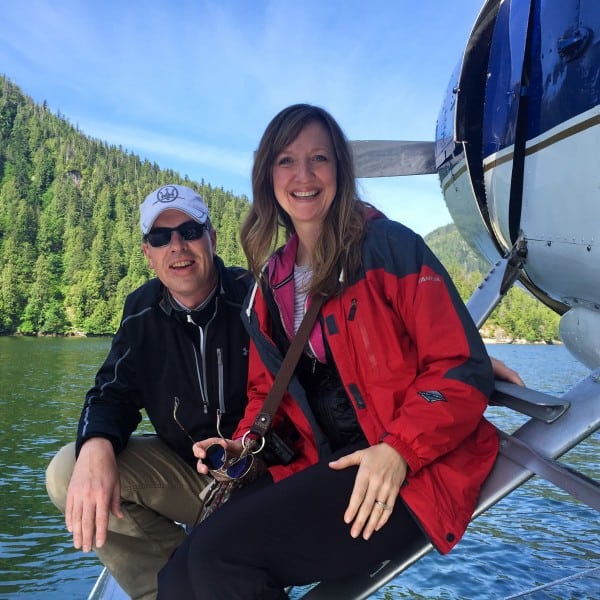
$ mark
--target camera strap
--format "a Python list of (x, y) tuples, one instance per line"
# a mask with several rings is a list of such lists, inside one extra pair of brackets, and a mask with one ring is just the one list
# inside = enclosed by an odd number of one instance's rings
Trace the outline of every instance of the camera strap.
[(270, 390), (250, 430), (250, 434), (263, 438), (271, 426), (275, 414), (287, 387), (303, 350), (306, 344), (321, 307), (325, 301), (325, 296), (317, 296), (312, 298), (310, 305), (284, 358)]

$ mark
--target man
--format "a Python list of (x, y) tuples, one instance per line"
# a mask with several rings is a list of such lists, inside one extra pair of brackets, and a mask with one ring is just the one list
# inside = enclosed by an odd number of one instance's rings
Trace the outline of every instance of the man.
[[(140, 206), (143, 252), (157, 277), (130, 294), (126, 300), (121, 325), (113, 340), (109, 354), (97, 374), (94, 387), (87, 393), (79, 424), (77, 441), (62, 448), (51, 462), (45, 475), (49, 497), (64, 514), (75, 547), (87, 552), (93, 548), (124, 590), (133, 598), (148, 599), (156, 596), (156, 574), (186, 534), (180, 524), (194, 525), (203, 506), (202, 496), (210, 479), (196, 472), (191, 442), (217, 435), (217, 411), (220, 411), (220, 433), (229, 438), (245, 409), (248, 339), (239, 315), (249, 282), (245, 270), (225, 267), (215, 252), (217, 238), (204, 203), (195, 191), (182, 185), (166, 185), (150, 193)], [(139, 423), (144, 408), (158, 436), (130, 436)]]

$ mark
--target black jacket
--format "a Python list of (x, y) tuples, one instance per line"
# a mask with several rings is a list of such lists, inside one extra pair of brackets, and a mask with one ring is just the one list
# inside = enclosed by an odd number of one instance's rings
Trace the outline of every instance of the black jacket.
[[(97, 374), (94, 387), (87, 393), (78, 428), (77, 455), (84, 441), (92, 437), (104, 437), (111, 441), (116, 453), (122, 450), (141, 419), (141, 410), (145, 409), (159, 437), (189, 464), (195, 465), (190, 439), (175, 422), (173, 415), (175, 397), (179, 399), (178, 420), (195, 441), (216, 435), (216, 411), (219, 407), (222, 413), (221, 432), (226, 437), (231, 437), (237, 423), (243, 414), (246, 403), (248, 337), (240, 317), (241, 306), (249, 284), (248, 274), (242, 268), (226, 268), (218, 257), (216, 263), (220, 277), (220, 285), (209, 307), (201, 311), (187, 311), (176, 308), (167, 291), (158, 279), (153, 279), (130, 294), (126, 300), (121, 324), (113, 340), (109, 354)], [(188, 315), (196, 324), (189, 323)]]

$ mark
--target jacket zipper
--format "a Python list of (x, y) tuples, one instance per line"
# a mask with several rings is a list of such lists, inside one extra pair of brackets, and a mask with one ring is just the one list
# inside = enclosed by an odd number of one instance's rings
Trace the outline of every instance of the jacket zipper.
[(217, 348), (218, 377), (219, 403), (219, 407), (222, 413), (225, 413), (224, 394), (224, 372), (223, 357), (223, 353), (221, 348)]
[(356, 313), (358, 300), (354, 297), (351, 302), (351, 304), (348, 316), (348, 321), (353, 321)]
[[(194, 353), (196, 360), (196, 368), (202, 400), (204, 414), (208, 414), (208, 409), (210, 405), (207, 386), (206, 336), (209, 327), (216, 315), (218, 310), (219, 296), (215, 301), (215, 309), (212, 318), (205, 324), (205, 330), (194, 322), (189, 312), (187, 315), (187, 321), (192, 324), (196, 325), (199, 331), (199, 343), (201, 363), (201, 370), (199, 364), (197, 352), (194, 346)], [(218, 375), (218, 395), (219, 407), (222, 413), (225, 413), (224, 394), (223, 364), (222, 357), (222, 349), (217, 347)]]
[[(192, 347), (194, 354), (196, 366), (196, 370), (202, 402), (204, 415), (208, 413), (208, 408), (209, 404), (208, 400), (208, 396), (205, 384), (206, 378), (206, 373), (204, 351), (204, 332), (201, 326), (197, 325), (193, 320), (190, 313), (188, 313), (187, 318), (188, 322), (195, 325), (198, 329), (199, 333), (199, 339), (200, 357), (202, 365), (199, 364), (198, 352), (192, 343)], [(201, 372), (201, 365), (202, 367), (202, 375)]]

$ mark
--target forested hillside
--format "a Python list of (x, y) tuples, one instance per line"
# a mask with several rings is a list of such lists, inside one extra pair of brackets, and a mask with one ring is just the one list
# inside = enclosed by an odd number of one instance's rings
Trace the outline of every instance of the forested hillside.
[[(542, 341), (549, 342), (558, 340), (559, 316), (533, 298), (528, 292), (518, 286), (514, 286), (491, 315), (482, 329), (482, 335), (502, 341), (524, 340), (529, 342)], [(466, 301), (482, 280), (489, 268), (486, 262), (476, 256), (463, 239), (454, 225), (449, 225), (437, 229), (425, 237), (426, 241), (444, 265), (455, 283), (462, 298)]]
[(36, 105), (6, 78), (0, 76), (0, 333), (70, 333), (107, 334), (116, 330), (125, 296), (151, 276), (140, 248), (141, 236), (138, 224), (138, 205), (151, 190), (166, 182), (184, 183), (198, 190), (209, 207), (211, 218), (218, 232), (218, 252), (228, 264), (245, 264), (237, 235), (239, 224), (248, 207), (248, 201), (207, 183), (191, 181), (170, 170), (162, 169), (122, 149), (85, 136), (60, 115), (53, 115), (44, 104)]
[[(162, 184), (173, 182), (189, 185), (199, 191), (208, 205), (212, 220), (218, 232), (218, 251), (227, 264), (246, 265), (238, 240), (239, 226), (249, 206), (247, 198), (238, 196), (203, 181), (198, 182), (139, 158), (123, 149), (86, 136), (61, 115), (52, 114), (44, 104), (36, 104), (7, 79), (0, 76), (0, 334), (112, 334), (117, 329), (125, 296), (151, 276), (141, 250), (141, 235), (138, 224), (138, 205), (148, 192)], [(493, 314), (485, 333), (535, 341), (557, 339), (558, 318), (521, 290), (512, 290), (499, 309)], [(453, 277), (462, 297), (466, 300), (488, 269), (470, 250), (452, 225), (433, 231), (426, 239)]]

